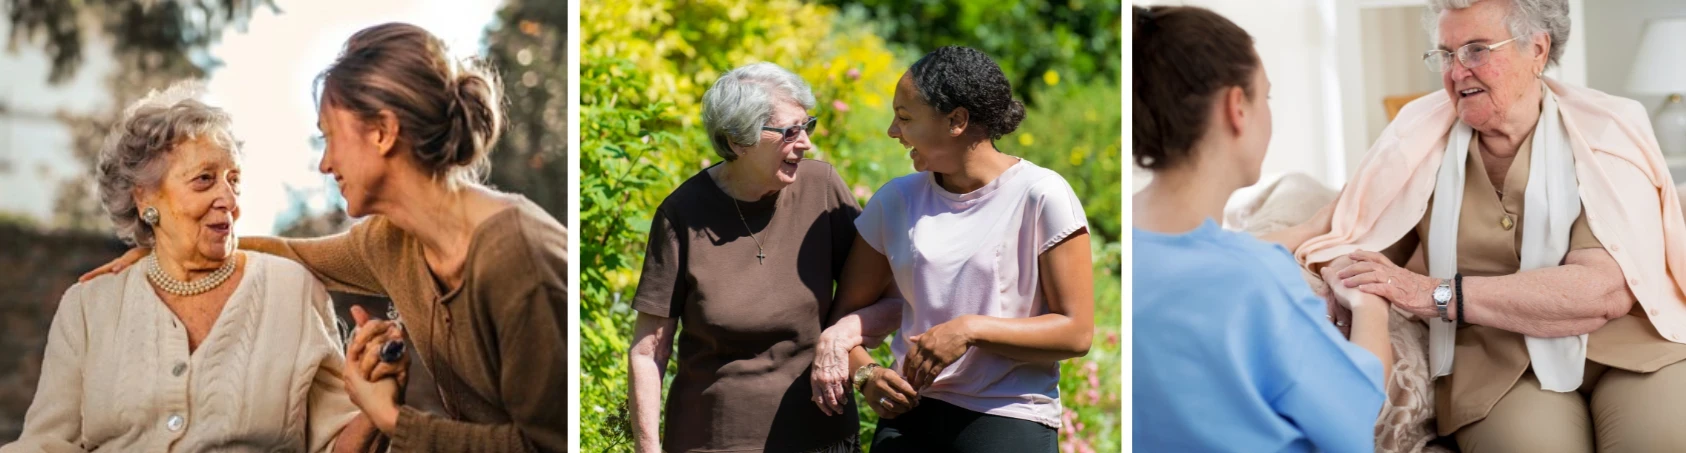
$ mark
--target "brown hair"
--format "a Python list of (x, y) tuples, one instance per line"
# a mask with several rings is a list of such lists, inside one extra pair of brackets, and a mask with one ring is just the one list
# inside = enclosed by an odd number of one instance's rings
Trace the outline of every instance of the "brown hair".
[(501, 105), (500, 81), (494, 71), (476, 61), (458, 63), (450, 60), (442, 40), (420, 27), (404, 23), (388, 23), (363, 29), (350, 38), (336, 61), (318, 76), (322, 103), (353, 111), (366, 121), (377, 118), (382, 110), (392, 111), (399, 125), (399, 141), (408, 145), (417, 161), (435, 176), (481, 180), (489, 167), (488, 155), (501, 134), (504, 120)]
[(1250, 97), (1252, 92), (1251, 79), (1260, 65), (1251, 36), (1229, 20), (1207, 9), (1196, 7), (1159, 6), (1150, 8), (1133, 7), (1133, 156), (1137, 165), (1148, 170), (1158, 170), (1177, 165), (1188, 158), (1190, 149), (1206, 130), (1211, 104), (1222, 89), (1239, 86)]

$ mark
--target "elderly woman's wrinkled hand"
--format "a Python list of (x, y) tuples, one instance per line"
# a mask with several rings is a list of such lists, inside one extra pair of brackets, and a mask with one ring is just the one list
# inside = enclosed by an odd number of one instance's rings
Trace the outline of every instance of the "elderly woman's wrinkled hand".
[(1354, 260), (1352, 264), (1338, 271), (1337, 276), (1340, 280), (1338, 287), (1356, 289), (1363, 292), (1381, 297), (1398, 307), (1420, 317), (1437, 317), (1430, 294), (1437, 284), (1436, 279), (1407, 270), (1395, 264), (1385, 256), (1376, 252), (1360, 251), (1348, 255)]
[(811, 367), (810, 380), (814, 401), (827, 416), (843, 414), (845, 408), (843, 402), (850, 390), (850, 377), (847, 370), (849, 351), (854, 346), (844, 339), (845, 333), (832, 329), (828, 329), (823, 332), (815, 349), (815, 358)]

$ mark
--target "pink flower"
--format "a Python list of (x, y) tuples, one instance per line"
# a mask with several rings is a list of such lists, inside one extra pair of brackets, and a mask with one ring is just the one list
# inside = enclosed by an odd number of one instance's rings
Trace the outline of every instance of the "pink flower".
[(832, 104), (833, 109), (839, 112), (845, 112), (849, 111), (849, 107), (846, 103), (841, 100), (835, 100)]
[(853, 194), (858, 198), (871, 198), (872, 192), (866, 186), (862, 185), (857, 185), (853, 187)]
[(1119, 341), (1119, 337), (1117, 332), (1109, 332), (1106, 337), (1106, 341), (1109, 346), (1116, 346)]
[(857, 68), (850, 68), (846, 73), (846, 77), (850, 80), (857, 80), (860, 78), (861, 74), (860, 70)]

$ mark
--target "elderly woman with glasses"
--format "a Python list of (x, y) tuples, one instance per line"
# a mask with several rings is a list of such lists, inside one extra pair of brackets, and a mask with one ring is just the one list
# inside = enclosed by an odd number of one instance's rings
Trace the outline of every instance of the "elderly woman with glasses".
[(1430, 70), (1441, 73), (1445, 91), (1410, 102), (1382, 134), (1335, 204), (1329, 229), (1306, 235), (1295, 254), (1313, 270), (1335, 265), (1342, 285), (1386, 298), (1394, 307), (1428, 322), (1428, 379), (1432, 379), (1439, 435), (1453, 435), (1464, 451), (1686, 451), (1686, 430), (1677, 429), (1686, 409), (1686, 287), (1686, 223), (1645, 110), (1636, 102), (1542, 76), (1561, 57), (1570, 29), (1566, 0), (1431, 0), (1428, 13), (1437, 47), (1423, 56)]
[[(803, 158), (814, 146), (809, 140), (815, 98), (805, 80), (774, 64), (760, 63), (734, 69), (718, 79), (702, 98), (703, 122), (710, 145), (723, 160), (683, 182), (661, 203), (651, 222), (642, 273), (632, 305), (639, 312), (629, 353), (630, 405), (638, 452), (680, 452), (700, 451), (858, 452), (858, 421), (852, 401), (841, 414), (829, 414), (815, 405), (807, 372), (833, 298), (833, 288), (856, 236), (854, 221), (861, 209), (833, 166)], [(666, 400), (666, 423), (661, 421), (663, 378), (676, 335), (679, 344), (677, 373)]]

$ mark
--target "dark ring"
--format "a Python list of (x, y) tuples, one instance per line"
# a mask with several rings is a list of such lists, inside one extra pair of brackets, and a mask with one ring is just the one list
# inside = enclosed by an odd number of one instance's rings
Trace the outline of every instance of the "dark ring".
[(404, 357), (405, 351), (405, 344), (403, 340), (392, 340), (383, 344), (378, 353), (378, 357), (381, 362), (390, 363), (396, 363)]

